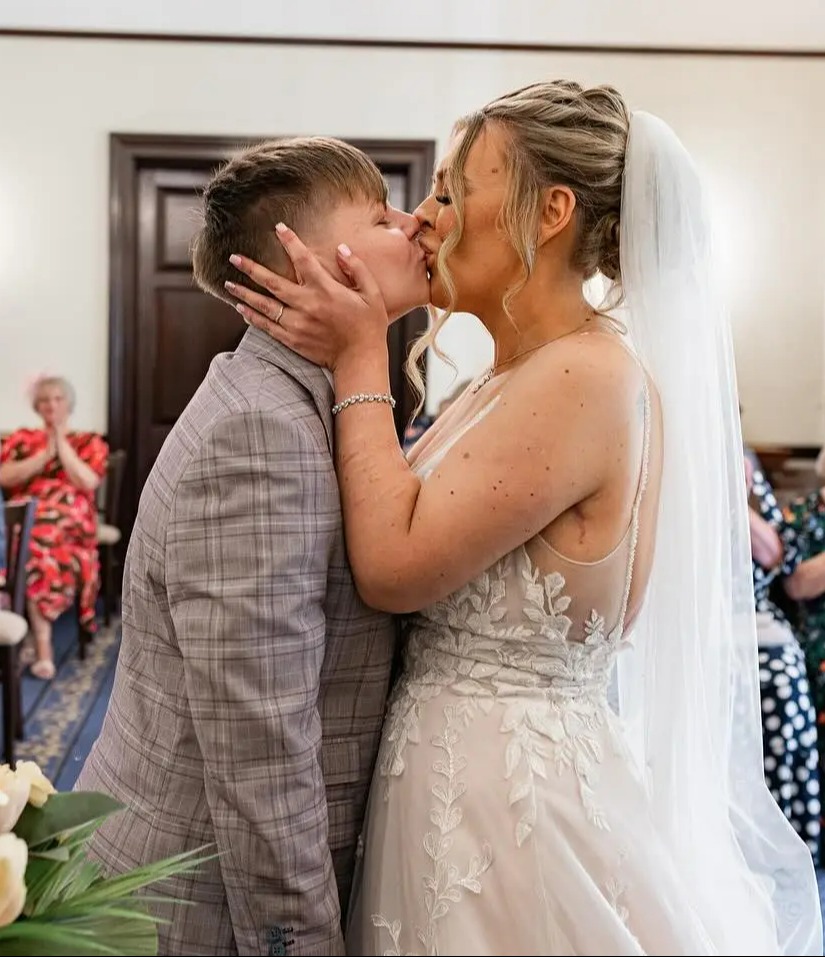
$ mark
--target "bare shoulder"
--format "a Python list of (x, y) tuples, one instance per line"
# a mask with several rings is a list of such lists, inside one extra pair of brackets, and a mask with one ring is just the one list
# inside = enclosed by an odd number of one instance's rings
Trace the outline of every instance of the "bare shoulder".
[(574, 413), (578, 420), (597, 413), (602, 426), (615, 417), (624, 418), (628, 410), (636, 408), (644, 389), (645, 373), (641, 365), (625, 344), (615, 334), (595, 332), (565, 337), (543, 349), (514, 373), (504, 392), (502, 404), (509, 398), (512, 404), (527, 408), (541, 417), (553, 417), (563, 410)]

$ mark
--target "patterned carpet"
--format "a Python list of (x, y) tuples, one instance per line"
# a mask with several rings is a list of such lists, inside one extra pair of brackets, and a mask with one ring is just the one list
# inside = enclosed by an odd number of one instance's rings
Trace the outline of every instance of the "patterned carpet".
[(87, 649), (86, 661), (81, 661), (78, 656), (77, 624), (73, 616), (67, 614), (57, 622), (54, 633), (55, 660), (58, 668), (54, 682), (42, 682), (25, 673), (22, 680), (23, 703), (25, 719), (25, 740), (17, 744), (17, 758), (35, 760), (59, 790), (70, 790), (92, 745), (99, 734), (112, 686), (119, 645), (119, 623), (109, 628), (100, 626), (93, 642)]

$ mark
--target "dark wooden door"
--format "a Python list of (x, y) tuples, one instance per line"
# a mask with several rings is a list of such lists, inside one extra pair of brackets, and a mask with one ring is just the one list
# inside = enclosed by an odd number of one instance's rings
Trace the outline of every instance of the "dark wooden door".
[[(112, 447), (127, 450), (127, 467), (124, 479), (121, 522), (126, 532), (131, 529), (141, 489), (169, 431), (200, 384), (215, 354), (236, 348), (246, 327), (227, 305), (199, 291), (191, 275), (190, 243), (200, 224), (199, 193), (216, 167), (244, 142), (211, 138), (116, 136), (112, 137), (112, 284), (111, 288), (109, 437)], [(413, 209), (426, 193), (434, 155), (433, 143), (354, 142), (372, 155), (388, 179), (392, 203), (402, 208)], [(410, 343), (426, 327), (426, 313), (418, 309), (393, 326), (390, 339), (392, 389), (398, 400), (396, 422), (400, 432), (411, 414), (413, 399), (403, 377), (403, 366)]]
[(193, 235), (198, 228), (197, 193), (208, 181), (211, 169), (176, 169), (148, 168), (140, 171), (138, 190), (139, 223), (137, 295), (136, 390), (135, 398), (134, 475), (141, 488), (169, 432), (207, 372), (211, 360), (218, 352), (234, 350), (247, 328), (242, 319), (225, 304), (203, 293), (193, 284), (189, 249)]

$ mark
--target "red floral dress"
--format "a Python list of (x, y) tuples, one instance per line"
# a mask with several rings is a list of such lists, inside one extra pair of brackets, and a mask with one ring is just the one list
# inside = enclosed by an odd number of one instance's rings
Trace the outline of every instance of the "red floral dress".
[[(96, 538), (97, 514), (94, 492), (79, 489), (72, 484), (59, 459), (55, 456), (43, 471), (23, 485), (10, 490), (9, 501), (29, 496), (37, 498), (38, 502), (31, 544), (31, 555), (27, 572), (27, 594), (47, 620), (53, 621), (72, 606), (78, 595), (80, 600), (80, 622), (89, 632), (95, 629), (95, 605), (99, 588), (99, 564)], [(47, 434), (41, 430), (20, 429), (3, 440), (0, 462), (23, 460), (43, 450), (48, 444)], [(95, 433), (69, 433), (68, 440), (80, 459), (102, 478), (105, 473), (109, 446)]]

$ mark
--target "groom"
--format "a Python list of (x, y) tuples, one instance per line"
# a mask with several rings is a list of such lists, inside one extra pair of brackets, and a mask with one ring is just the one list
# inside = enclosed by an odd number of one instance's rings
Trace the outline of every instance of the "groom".
[[(341, 928), (390, 679), (395, 632), (390, 618), (364, 607), (356, 593), (346, 558), (338, 491), (332, 456), (332, 388), (325, 373), (251, 327), (235, 353), (220, 355), (167, 439), (144, 489), (126, 563), (123, 596), (123, 637), (115, 684), (104, 727), (78, 782), (78, 788), (106, 791), (128, 807), (97, 831), (92, 850), (111, 873), (210, 844), (219, 856), (194, 874), (169, 882), (158, 889), (181, 902), (161, 908), (170, 923), (160, 928), (161, 955), (343, 955)], [(204, 194), (204, 224), (194, 250), (195, 275), (202, 287), (223, 298), (225, 280), (238, 278), (227, 259), (238, 250), (285, 273), (288, 268), (273, 229), (280, 220), (294, 224), (332, 265), (342, 217), (395, 216), (412, 246), (417, 222), (385, 206), (385, 186), (379, 171), (363, 153), (335, 139), (306, 138), (263, 144), (236, 157), (216, 175)], [(428, 298), (424, 268), (412, 278), (387, 284), (388, 314), (399, 316)], [(395, 242), (407, 253), (396, 229)]]

